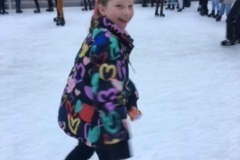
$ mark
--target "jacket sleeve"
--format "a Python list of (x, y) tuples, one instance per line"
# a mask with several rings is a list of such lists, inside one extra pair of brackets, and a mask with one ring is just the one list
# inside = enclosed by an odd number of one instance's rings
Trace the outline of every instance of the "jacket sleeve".
[(130, 94), (128, 100), (127, 105), (126, 105), (128, 110), (130, 110), (130, 107), (134, 106), (134, 107), (138, 108), (137, 105), (137, 101), (139, 97), (138, 92), (134, 84), (130, 79), (129, 82), (128, 87), (130, 90)]

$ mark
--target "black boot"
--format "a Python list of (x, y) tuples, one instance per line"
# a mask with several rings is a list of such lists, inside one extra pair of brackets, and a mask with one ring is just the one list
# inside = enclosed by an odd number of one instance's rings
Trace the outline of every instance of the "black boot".
[(204, 10), (204, 8), (200, 13), (201, 17), (202, 16), (208, 15), (208, 10)]
[(176, 11), (179, 12), (183, 12), (181, 11), (185, 8), (183, 7), (181, 8), (180, 8)]
[(169, 3), (165, 9), (167, 10), (172, 8), (171, 7)]
[(212, 10), (211, 14), (208, 15), (208, 17), (215, 17), (215, 10)]
[(235, 45), (235, 41), (234, 40), (230, 40), (228, 39), (221, 42), (222, 47), (223, 46)]
[(16, 13), (21, 13), (24, 12), (20, 9), (16, 9)]
[(53, 7), (50, 7), (45, 10), (48, 12), (53, 12), (54, 11)]
[(40, 13), (40, 9), (38, 7), (35, 11), (34, 9), (34, 13)]
[(56, 23), (57, 26), (64, 26), (65, 25), (65, 21), (63, 17), (59, 17)]
[(175, 10), (175, 5), (174, 4), (172, 5), (170, 10)]
[(222, 16), (218, 15), (216, 18), (216, 21), (221, 21)]

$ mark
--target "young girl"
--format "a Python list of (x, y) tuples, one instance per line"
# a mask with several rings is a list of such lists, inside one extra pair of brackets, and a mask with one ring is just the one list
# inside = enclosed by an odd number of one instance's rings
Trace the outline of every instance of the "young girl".
[(114, 160), (125, 159), (131, 157), (130, 148), (128, 142), (130, 135), (127, 123), (127, 114), (132, 121), (142, 114), (137, 108), (138, 93), (133, 83), (129, 78), (129, 55), (133, 48), (133, 40), (125, 29), (133, 16), (133, 0), (99, 0), (95, 5), (96, 8), (92, 17), (89, 33), (83, 43), (75, 59), (74, 65), (69, 75), (67, 84), (64, 90), (59, 110), (59, 114), (58, 118), (59, 124), (66, 134), (78, 139), (78, 145), (69, 154), (65, 160), (87, 160), (96, 152), (100, 160)]

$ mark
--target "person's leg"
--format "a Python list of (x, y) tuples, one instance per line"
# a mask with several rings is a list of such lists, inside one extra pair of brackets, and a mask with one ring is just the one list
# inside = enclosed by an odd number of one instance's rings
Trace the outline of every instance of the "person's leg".
[(165, 17), (165, 14), (163, 12), (164, 0), (160, 0), (160, 6), (161, 4), (160, 9), (160, 15), (161, 17)]
[(158, 10), (159, 6), (159, 0), (156, 0), (156, 5), (155, 12), (155, 16), (159, 16)]
[(225, 10), (225, 3), (221, 3), (220, 10), (218, 16), (216, 17), (216, 21), (221, 21), (222, 15), (224, 14)]
[(128, 142), (129, 141), (124, 141), (120, 142), (116, 144), (110, 145), (103, 149), (104, 148), (96, 148), (95, 150), (98, 156), (99, 160), (117, 160), (126, 159), (131, 157), (130, 148)]
[(93, 148), (86, 145), (80, 142), (79, 142), (77, 146), (69, 153), (65, 159), (66, 160), (86, 160), (90, 159), (94, 152), (94, 149)]
[(236, 30), (236, 34), (235, 32), (236, 36), (236, 39), (239, 44), (240, 42), (240, 14), (238, 18), (237, 17), (236, 26), (237, 24)]
[(40, 13), (40, 9), (39, 5), (38, 0), (34, 0), (36, 6), (36, 10), (34, 10), (34, 13)]
[(207, 16), (210, 17), (214, 17), (215, 15), (215, 0), (211, 0), (212, 4), (212, 12)]
[(240, 4), (240, 0), (236, 0), (231, 9), (227, 17), (226, 26), (226, 40), (222, 41), (221, 44), (225, 46), (232, 45), (234, 45), (236, 41), (239, 34), (239, 29), (238, 31), (239, 26), (237, 22), (237, 20), (240, 15), (240, 9), (239, 11)]
[(175, 0), (171, 0), (170, 4), (171, 2), (171, 10), (174, 10), (175, 8)]
[(22, 13), (21, 6), (21, 1), (20, 0), (16, 0), (16, 12), (18, 13)]
[(183, 0), (178, 0), (179, 8), (177, 11), (180, 12), (182, 11), (184, 7), (183, 6)]
[(48, 8), (46, 10), (47, 12), (51, 12), (54, 11), (53, 6), (53, 1), (52, 0), (48, 0)]
[(155, 6), (154, 5), (154, 0), (151, 0), (151, 7)]
[(84, 8), (81, 10), (86, 11), (88, 10), (87, 7), (87, 0), (83, 0), (83, 2)]
[(202, 3), (202, 10), (200, 14), (203, 16), (208, 15), (208, 0), (203, 0)]
[(4, 1), (3, 3), (4, 0), (0, 0), (0, 14), (2, 14), (3, 8)]
[(90, 0), (88, 0), (89, 11), (90, 10), (92, 10), (92, 5)]
[(55, 0), (55, 5), (57, 13), (57, 16), (52, 20), (55, 22), (57, 22), (59, 18), (60, 14), (59, 13), (58, 7), (57, 9), (58, 0)]
[(58, 1), (59, 0), (55, 0), (55, 5), (57, 12), (57, 16), (58, 18), (60, 14), (57, 7)]
[(202, 8), (202, 0), (199, 0), (199, 5), (197, 11), (200, 12), (201, 12)]

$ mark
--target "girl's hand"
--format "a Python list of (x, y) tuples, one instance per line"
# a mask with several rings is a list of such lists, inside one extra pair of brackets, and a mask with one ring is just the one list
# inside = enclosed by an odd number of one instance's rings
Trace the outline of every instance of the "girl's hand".
[(130, 118), (131, 121), (133, 121), (140, 118), (142, 114), (141, 111), (136, 108), (137, 107), (132, 106), (128, 112), (128, 114)]

